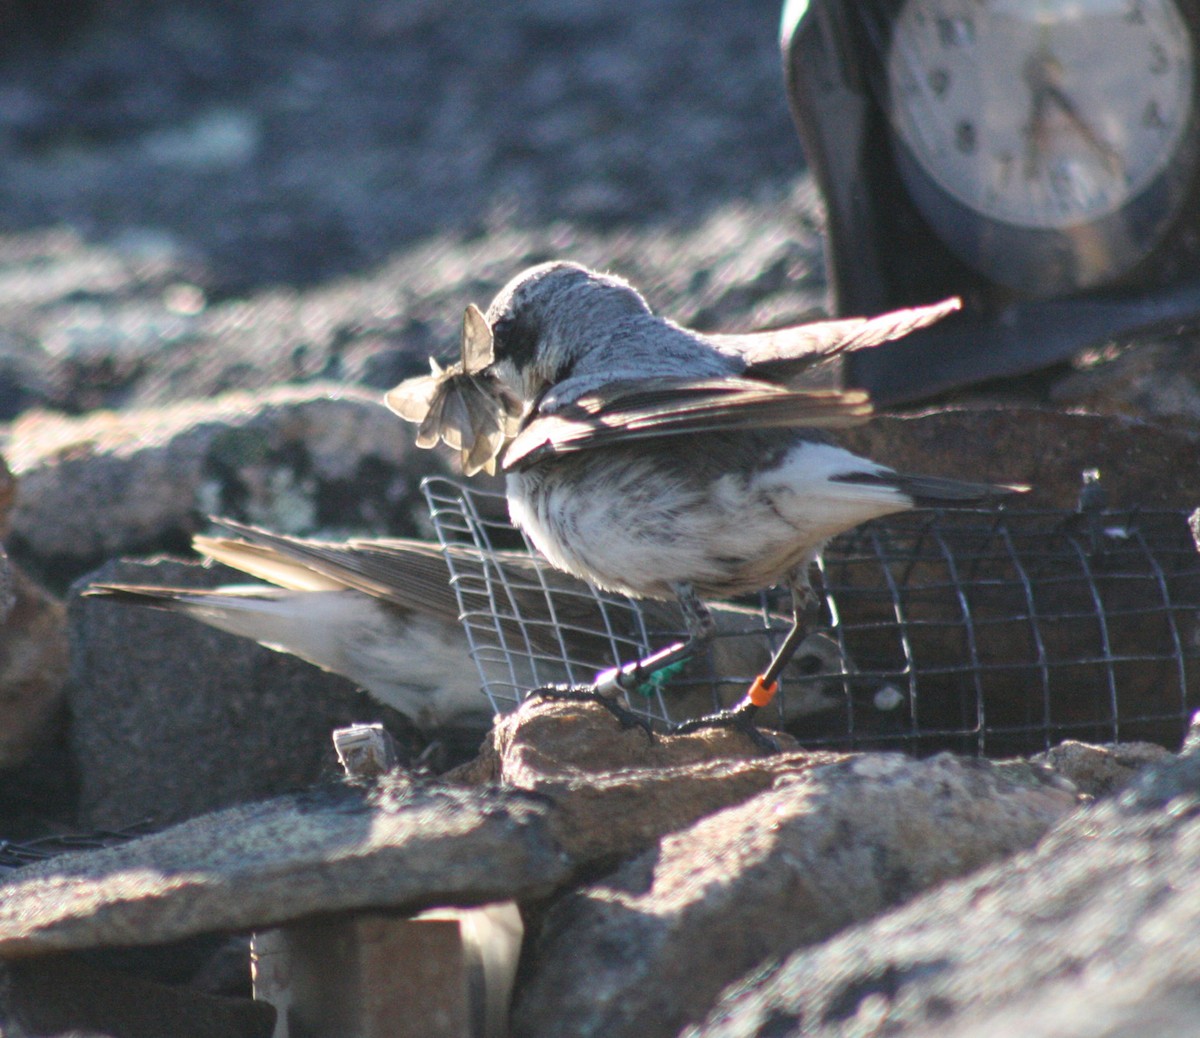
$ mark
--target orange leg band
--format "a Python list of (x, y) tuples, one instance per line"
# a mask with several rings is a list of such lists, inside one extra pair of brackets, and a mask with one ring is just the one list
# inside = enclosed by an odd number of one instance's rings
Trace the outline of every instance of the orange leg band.
[(752, 704), (757, 707), (765, 707), (771, 702), (778, 690), (778, 682), (774, 681), (769, 686), (764, 684), (763, 676), (759, 675), (752, 683), (747, 693), (747, 697)]

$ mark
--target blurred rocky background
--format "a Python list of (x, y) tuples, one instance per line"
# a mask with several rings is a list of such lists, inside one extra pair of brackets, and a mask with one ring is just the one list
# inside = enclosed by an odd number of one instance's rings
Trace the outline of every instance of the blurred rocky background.
[[(529, 264), (557, 256), (620, 272), (643, 289), (656, 309), (694, 328), (736, 331), (800, 321), (824, 313), (822, 209), (786, 110), (775, 0), (667, 0), (621, 5), (592, 0), (200, 0), (15, 0), (0, 8), (0, 845), (41, 840), (50, 855), (86, 831), (98, 844), (273, 796), (254, 823), (271, 844), (275, 812), (321, 815), (301, 791), (338, 782), (328, 728), (357, 721), (385, 723), (410, 766), (430, 772), (473, 755), (476, 743), (446, 751), (341, 679), (183, 619), (82, 603), (76, 592), (92, 573), (132, 581), (150, 570), (121, 556), (183, 555), (210, 513), (303, 535), (429, 535), (419, 478), (451, 463), (412, 448), (411, 432), (379, 405), (382, 390), (456, 350), (461, 313)], [(1163, 749), (1076, 750), (1090, 764), (972, 773), (970, 765), (794, 760), (749, 766), (724, 744), (650, 753), (639, 731), (613, 749), (607, 716), (541, 736), (519, 726), (495, 733), (463, 786), (504, 782), (537, 802), (474, 790), (460, 810), (512, 818), (531, 861), (501, 881), (484, 865), (451, 893), (441, 884), (386, 894), (387, 903), (409, 912), (435, 898), (521, 898), (532, 940), (517, 1003), (521, 1034), (560, 1034), (580, 991), (593, 991), (577, 1033), (675, 1033), (688, 1022), (718, 1034), (866, 1033), (916, 986), (943, 1034), (987, 1033), (970, 991), (989, 991), (970, 949), (941, 950), (930, 922), (928, 965), (887, 932), (888, 910), (923, 889), (1033, 843), (1063, 813), (1113, 841), (1133, 817), (1143, 847), (1177, 839), (1186, 851), (1141, 875), (1143, 891), (1182, 889), (1190, 814), (1158, 808), (1197, 796), (1195, 756), (1159, 764), (1135, 798), (1089, 827), (1074, 790), (1108, 796)], [(262, 1013), (178, 1001), (248, 990), (245, 940), (222, 937), (313, 910), (311, 902), (209, 916), (210, 904), (241, 907), (248, 887), (214, 885), (187, 925), (155, 925), (156, 886), (130, 896), (125, 877), (209, 851), (162, 849), (77, 869), (118, 921), (89, 930), (36, 884), (0, 903), (2, 955), (87, 948), (90, 958), (23, 961), (0, 976), (0, 1035), (270, 1033)], [(1050, 506), (1073, 508), (1081, 470), (1100, 465), (1118, 504), (1194, 508), (1200, 353), (1184, 334), (1110, 346), (1019, 381), (964, 390), (957, 401), (1002, 403), (1010, 416), (857, 432), (861, 448), (1014, 479), (1036, 477)], [(1037, 876), (1104, 874), (1104, 848), (1077, 862), (1065, 838), (1026, 859), (1033, 888), (1002, 892), (1036, 916), (1039, 892), (1080, 904), (1086, 881), (1063, 892)], [(116, 992), (104, 1019), (72, 1017), (48, 992)], [(964, 888), (922, 908), (957, 934), (978, 901)], [(1099, 972), (1128, 946), (1136, 912), (1089, 945)], [(831, 951), (785, 960), (793, 951), (878, 912), (881, 920)], [(208, 584), (229, 574), (159, 562), (145, 581)], [(1052, 1021), (1073, 1004), (1049, 970), (1030, 977)], [(728, 830), (761, 852), (742, 861), (718, 826), (686, 828), (720, 808)], [(736, 872), (735, 897), (707, 904), (678, 874), (718, 888)], [(1112, 989), (1131, 1034), (1153, 1009)], [(831, 847), (851, 827), (863, 831), (820, 870), (808, 847)], [(1190, 945), (1161, 986), (1200, 976)], [(1165, 933), (1187, 914), (1164, 893), (1155, 924)], [(767, 960), (783, 964), (751, 988), (724, 987)], [(802, 903), (826, 913), (806, 930), (787, 911)], [(339, 906), (363, 904), (363, 875), (354, 873)], [(953, 834), (945, 861), (918, 834)], [(861, 805), (864, 777), (881, 781), (879, 799)], [(171, 941), (146, 953), (93, 949)], [(966, 852), (950, 815), (980, 840)], [(700, 992), (687, 981), (721, 961)], [(689, 992), (660, 1014), (665, 989)], [(995, 999), (1017, 999), (1010, 973)], [(945, 790), (928, 804), (910, 789)], [(149, 1005), (150, 1022), (121, 1012)], [(794, 972), (824, 970), (803, 987)]]

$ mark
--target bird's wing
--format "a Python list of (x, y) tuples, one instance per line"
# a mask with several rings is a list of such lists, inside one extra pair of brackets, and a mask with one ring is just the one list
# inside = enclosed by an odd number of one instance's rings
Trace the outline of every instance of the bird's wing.
[(869, 396), (862, 390), (799, 391), (750, 379), (659, 378), (613, 383), (553, 412), (534, 412), (505, 454), (504, 468), (520, 468), (550, 456), (647, 439), (725, 430), (782, 427), (827, 428), (845, 427), (863, 421), (873, 413)]
[(723, 352), (734, 354), (745, 363), (748, 375), (774, 382), (785, 382), (813, 365), (838, 355), (876, 346), (902, 337), (938, 321), (961, 308), (961, 299), (952, 298), (930, 305), (898, 310), (869, 318), (855, 318), (823, 321), (758, 333), (723, 335), (706, 333), (705, 337)]
[(412, 609), (457, 622), (458, 610), (445, 561), (437, 545), (401, 539), (378, 542), (352, 541), (341, 543), (286, 536), (227, 519), (211, 518), (213, 525), (229, 536), (193, 538), (196, 550), (229, 566), (284, 587), (302, 590), (352, 589), (407, 609)]
[[(212, 523), (232, 537), (195, 537), (196, 550), (235, 568), (286, 587), (306, 590), (351, 589), (413, 612), (457, 624), (461, 619), (459, 602), (442, 547), (435, 544), (402, 538), (325, 542), (277, 534), (226, 519), (212, 519)], [(589, 633), (602, 628), (593, 591), (584, 583), (539, 563), (524, 552), (493, 552), (488, 556), (489, 580), (503, 591), (485, 622), (498, 625), (505, 640), (517, 650), (557, 656), (565, 652), (578, 661), (611, 661), (611, 642), (603, 635)], [(449, 545), (445, 554), (461, 557), (460, 578), (465, 592), (489, 593), (482, 575), (474, 576), (481, 564), (478, 552)]]

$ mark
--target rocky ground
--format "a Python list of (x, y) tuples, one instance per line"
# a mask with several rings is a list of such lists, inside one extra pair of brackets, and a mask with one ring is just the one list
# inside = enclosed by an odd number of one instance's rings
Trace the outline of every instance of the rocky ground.
[[(176, 825), (102, 858), (14, 873), (0, 904), (0, 1035), (91, 1033), (268, 1034), (271, 1014), (248, 1005), (245, 932), (320, 910), (519, 900), (528, 933), (513, 1017), (517, 1034), (719, 1034), (984, 1033), (1099, 1034), (1097, 990), (1131, 1033), (1161, 1012), (1185, 1023), (1200, 965), (1189, 943), (1172, 960), (1161, 935), (1188, 926), (1196, 747), (1177, 758), (1155, 748), (1077, 749), (1042, 766), (787, 752), (767, 763), (719, 740), (655, 746), (587, 712), (541, 710), (492, 733), (482, 755), (444, 787), (427, 775), (475, 754), (481, 733), (434, 756), (407, 718), (305, 664), (177, 618), (86, 604), (78, 583), (104, 564), (107, 579), (210, 583), (228, 573), (112, 560), (186, 549), (210, 512), (301, 535), (430, 534), (418, 480), (447, 462), (411, 448), (411, 433), (377, 404), (382, 390), (456, 348), (460, 315), (529, 263), (562, 256), (627, 275), (663, 313), (700, 329), (740, 330), (803, 320), (825, 308), (822, 212), (783, 98), (776, 1), (670, 0), (623, 6), (591, 0), (304, 0), (258, 3), (95, 0), (68, 5), (25, 1), (0, 10), (0, 504), (0, 841), (17, 840), (26, 857)], [(980, 418), (879, 423), (855, 433), (858, 448), (915, 468), (1035, 481), (1043, 506), (1072, 511), (1082, 469), (1098, 465), (1119, 505), (1187, 510), (1196, 505), (1195, 445), (1200, 414), (1200, 350), (1183, 334), (1106, 348), (1016, 383), (963, 390), (958, 399), (1006, 405)], [(426, 778), (344, 787), (327, 735), (333, 726), (382, 721)], [(80, 1019), (54, 992), (111, 992), (98, 1015)], [(1162, 967), (1114, 988), (1101, 978), (1137, 965), (1133, 945)], [(1003, 939), (1017, 970), (984, 977), (989, 941)], [(306, 819), (317, 835), (263, 851)], [(1154, 766), (1123, 801), (1112, 794), (1149, 762)], [(501, 866), (453, 871), (465, 852)], [(1029, 991), (1037, 994), (1037, 1018), (1016, 1013)], [(1182, 598), (1180, 639), (1199, 600)], [(171, 941), (149, 955), (112, 947)], [(322, 888), (327, 859), (346, 871)], [(176, 885), (199, 862), (206, 878)], [(1029, 943), (1011, 938), (1017, 912)], [(124, 1011), (147, 1005), (150, 1025)]]

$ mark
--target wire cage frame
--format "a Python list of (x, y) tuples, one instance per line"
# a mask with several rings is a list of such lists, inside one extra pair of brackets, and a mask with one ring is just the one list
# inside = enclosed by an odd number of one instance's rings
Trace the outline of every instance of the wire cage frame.
[[(1146, 740), (1176, 748), (1200, 702), (1200, 560), (1183, 510), (1021, 510), (1009, 509), (922, 510), (870, 522), (828, 543), (812, 578), (821, 602), (817, 621), (784, 674), (765, 723), (788, 729), (807, 745), (848, 748), (893, 748), (921, 754), (945, 749), (996, 756), (1035, 752), (1069, 738), (1100, 742)], [(444, 549), (472, 657), (479, 669), (483, 692), (497, 712), (510, 711), (539, 686), (588, 683), (598, 671), (645, 655), (685, 636), (678, 606), (604, 593), (552, 569), (509, 523), (503, 495), (434, 476), (423, 484), (437, 536)], [(742, 603), (714, 606), (718, 629), (711, 651), (674, 676), (626, 695), (623, 705), (656, 725), (679, 721), (737, 701), (776, 647), (790, 624), (790, 595), (768, 592)]]
[(156, 831), (156, 827), (147, 821), (116, 830), (104, 829), (82, 834), (60, 833), (19, 840), (0, 839), (0, 878), (13, 870), (73, 852), (86, 852), (118, 845)]

